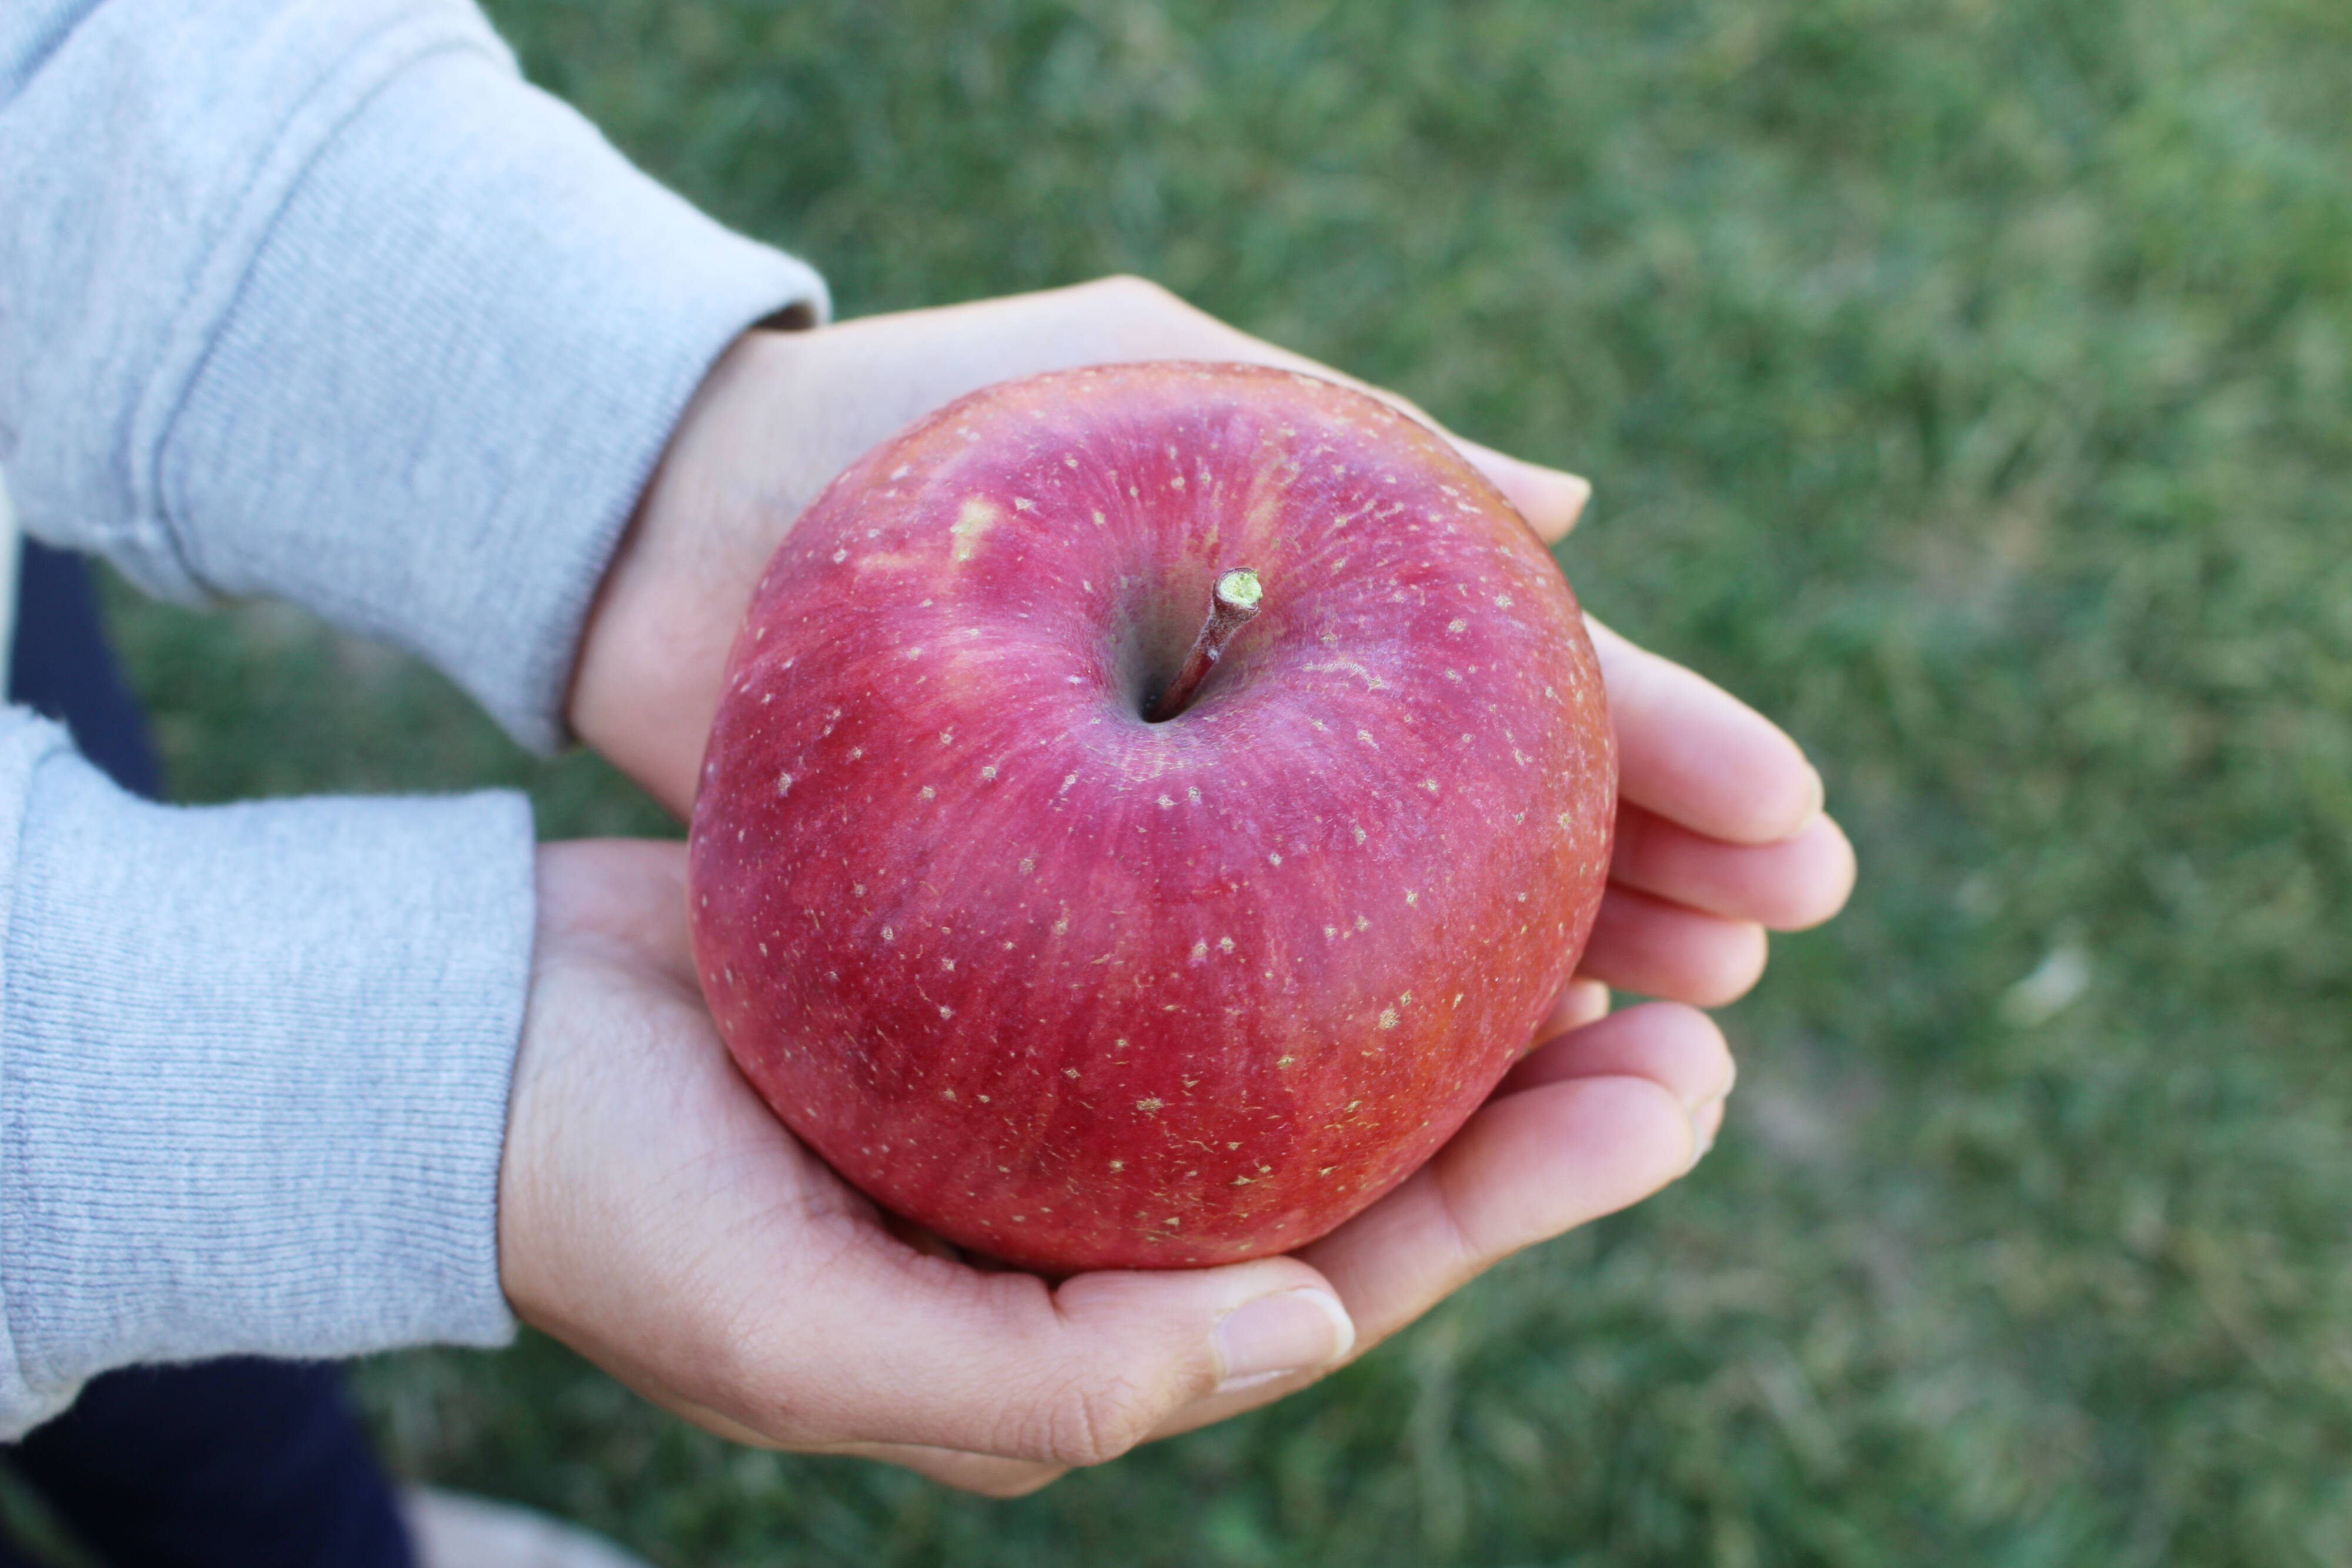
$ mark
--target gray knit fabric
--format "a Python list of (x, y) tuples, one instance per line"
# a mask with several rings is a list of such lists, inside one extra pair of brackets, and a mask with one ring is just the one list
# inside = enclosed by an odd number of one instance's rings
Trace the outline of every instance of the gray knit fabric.
[(606, 559), (678, 414), (712, 360), (743, 327), (788, 307), (824, 310), (823, 283), (803, 265), (730, 234), (632, 168), (573, 110), (526, 87), (478, 11), (455, 0), (33, 0), (0, 5), (0, 452), (26, 530), (51, 542), (101, 550), (151, 591), (278, 594), (422, 652), (530, 745), (552, 747), (579, 632)]
[[(156, 592), (277, 594), (425, 653), (530, 745), (553, 746), (583, 621), (607, 559), (676, 418), (709, 364), (745, 325), (783, 310), (822, 316), (823, 285), (801, 264), (721, 230), (632, 169), (570, 110), (525, 86), (478, 12), (456, 0), (9, 0), (0, 6), (0, 456), (28, 533), (106, 555)], [(127, 799), (73, 755), (54, 726), (0, 714), (0, 1437), (26, 1430), (106, 1367), (227, 1354), (338, 1354), (427, 1340), (495, 1343), (512, 1329), (497, 1282), (495, 1197), (508, 1081), (523, 1011), (533, 916), (529, 813), (516, 796), (166, 809)]]
[(0, 1416), (13, 1428), (58, 1408), (88, 1376), (111, 1366), (236, 1351), (324, 1357), (427, 1340), (497, 1344), (512, 1328), (498, 1282), (494, 1204), (508, 1085), (532, 947), (531, 846), (527, 803), (504, 792), (435, 800), (327, 799), (210, 808), (160, 807), (125, 795), (63, 744), (61, 731), (13, 710), (0, 729), (0, 787), (30, 760), (0, 969), (0, 1299), (12, 1364), (0, 1367)]

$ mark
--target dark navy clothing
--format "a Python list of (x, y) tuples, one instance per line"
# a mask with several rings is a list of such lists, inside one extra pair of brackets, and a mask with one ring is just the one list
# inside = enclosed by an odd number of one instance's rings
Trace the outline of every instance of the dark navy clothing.
[[(415, 1568), (390, 1482), (370, 1450), (333, 1366), (235, 1358), (184, 1366), (124, 1369), (92, 1379), (72, 1407), (0, 1454), (110, 1568)], [(28, 541), (24, 548), (7, 696), (68, 725), (80, 751), (126, 789), (152, 798), (160, 775), (142, 716), (104, 643), (90, 578), (79, 559)], [(0, 1568), (30, 1565), (0, 1541)]]

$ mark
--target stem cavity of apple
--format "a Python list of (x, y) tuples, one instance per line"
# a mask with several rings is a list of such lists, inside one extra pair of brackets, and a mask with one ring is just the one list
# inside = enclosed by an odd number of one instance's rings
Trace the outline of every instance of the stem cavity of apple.
[(1263, 593), (1261, 581), (1253, 568), (1235, 568), (1223, 572), (1215, 582), (1208, 616), (1175, 679), (1162, 691), (1145, 714), (1148, 722), (1161, 723), (1182, 713), (1238, 630), (1259, 612)]

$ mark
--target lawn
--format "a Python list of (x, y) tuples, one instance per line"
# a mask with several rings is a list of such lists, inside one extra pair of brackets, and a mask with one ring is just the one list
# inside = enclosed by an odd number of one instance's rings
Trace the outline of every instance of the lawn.
[[(737, 1450), (656, 1413), (552, 1343), (380, 1358), (361, 1383), (386, 1452), (407, 1473), (535, 1501), (608, 1529), (663, 1564), (1054, 1565), (2338, 1564), (2352, 1561), (2352, 15), (2340, 0), (1251, 0), (1160, 6), (1139, 0), (495, 0), (529, 71), (697, 202), (820, 265), (849, 315), (1139, 271), (1242, 326), (1408, 392), (1466, 434), (1592, 476), (1599, 498), (1560, 559), (1594, 612), (1728, 685), (1791, 727), (1819, 761), (1864, 868), (1851, 911), (1825, 931), (1780, 941), (1760, 989), (1723, 1016), (1743, 1067), (1722, 1145), (1689, 1179), (1645, 1207), (1512, 1261), (1360, 1364), (1280, 1406), (1000, 1505), (876, 1467)], [(428, 672), (266, 606), (196, 614), (110, 593), (181, 799), (517, 782), (532, 789), (544, 833), (665, 830), (660, 814), (590, 758), (526, 758)]]

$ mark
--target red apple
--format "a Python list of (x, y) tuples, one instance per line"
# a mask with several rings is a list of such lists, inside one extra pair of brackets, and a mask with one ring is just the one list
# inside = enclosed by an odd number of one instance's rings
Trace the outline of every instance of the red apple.
[[(762, 579), (734, 646), (692, 821), (694, 944), (705, 993), (740, 1068), (795, 1134), (880, 1203), (971, 1249), (1048, 1270), (1205, 1265), (1297, 1248), (1365, 1207), (1424, 1162), (1493, 1090), (1564, 985), (1592, 922), (1610, 860), (1615, 767), (1599, 669), (1574, 600), (1548, 553), (1501, 495), (1440, 437), (1369, 396), (1303, 375), (1248, 366), (1154, 362), (1042, 375), (968, 395), (857, 461), (795, 523)], [(1197, 639), (1223, 572), (1255, 568), (1264, 601), (1173, 717), (1146, 719)]]

